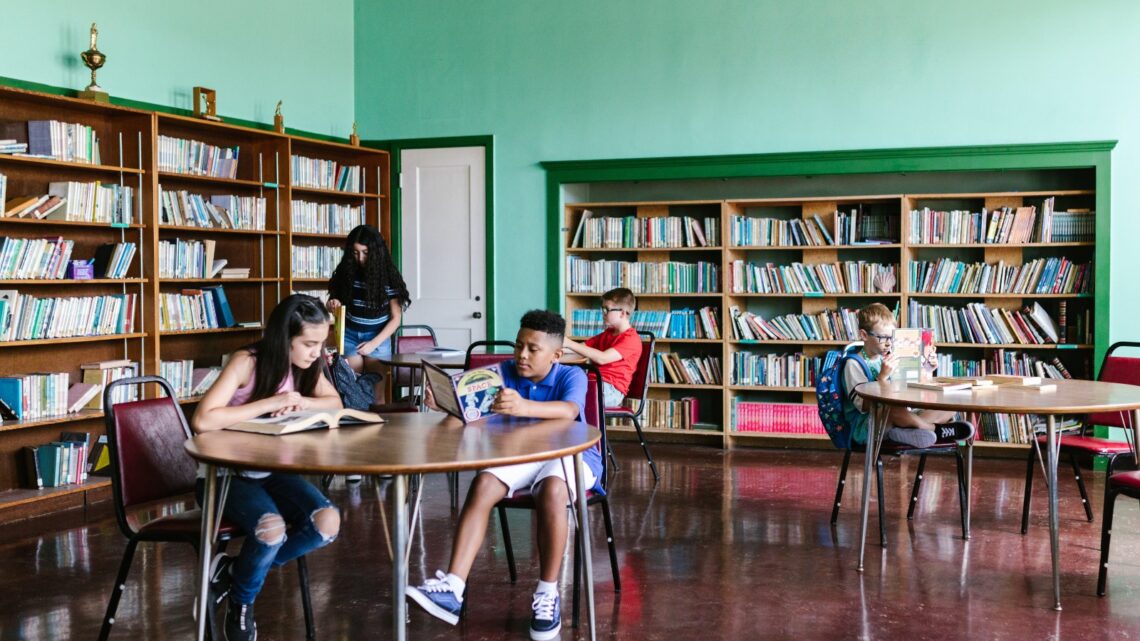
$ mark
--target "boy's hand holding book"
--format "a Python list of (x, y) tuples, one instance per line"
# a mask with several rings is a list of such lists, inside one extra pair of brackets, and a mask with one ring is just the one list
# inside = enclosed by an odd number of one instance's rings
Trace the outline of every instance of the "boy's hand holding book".
[(504, 387), (497, 394), (491, 409), (496, 413), (511, 416), (524, 416), (526, 406), (528, 401), (522, 397), (516, 390)]
[(885, 353), (882, 358), (882, 363), (881, 370), (876, 381), (883, 383), (890, 381), (891, 376), (897, 368), (898, 364), (898, 357), (890, 353)]

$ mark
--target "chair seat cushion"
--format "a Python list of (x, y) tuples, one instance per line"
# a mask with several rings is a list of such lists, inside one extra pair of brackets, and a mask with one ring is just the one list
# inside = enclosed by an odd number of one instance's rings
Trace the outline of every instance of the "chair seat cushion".
[[(1077, 435), (1061, 435), (1061, 449), (1077, 450), (1094, 454), (1126, 454), (1132, 452), (1129, 443)], [(1044, 445), (1047, 439), (1046, 435), (1038, 435), (1038, 443)]]
[[(200, 509), (191, 509), (177, 514), (160, 517), (144, 524), (137, 530), (139, 535), (148, 538), (195, 538), (200, 534), (201, 520), (202, 514)], [(219, 537), (223, 539), (232, 538), (239, 535), (240, 531), (234, 524), (223, 521), (219, 529)]]
[(1123, 490), (1131, 494), (1136, 492), (1140, 492), (1140, 471), (1127, 471), (1123, 472), (1118, 472), (1109, 477), (1109, 481), (1115, 488)]
[[(506, 508), (527, 509), (536, 509), (536, 504), (533, 496), (528, 490), (520, 490), (510, 497), (501, 500), (498, 505)], [(589, 489), (586, 494), (588, 505), (606, 496), (604, 493), (593, 489)]]
[[(956, 443), (937, 444), (927, 448), (921, 448), (884, 439), (881, 450), (881, 455), (891, 455), (900, 456), (906, 454), (942, 454), (953, 453), (956, 449)], [(864, 453), (866, 449), (865, 444), (856, 444), (852, 443), (851, 449), (853, 452)]]

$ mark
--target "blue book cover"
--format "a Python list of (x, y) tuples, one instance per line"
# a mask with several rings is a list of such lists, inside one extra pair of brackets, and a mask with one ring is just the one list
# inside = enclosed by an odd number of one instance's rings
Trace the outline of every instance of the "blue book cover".
[[(0, 400), (8, 407), (4, 408), (0, 408), (0, 416), (4, 416), (4, 420), (21, 420), (23, 416), (22, 387), (22, 379), (14, 377), (4, 377), (0, 379)], [(10, 419), (5, 415), (10, 408), (14, 419)]]
[(52, 156), (52, 151), (51, 122), (44, 120), (33, 120), (28, 122), (28, 153), (33, 155)]
[(213, 297), (216, 314), (219, 321), (220, 327), (232, 327), (236, 324), (233, 314), (222, 286), (216, 286), (203, 289), (210, 291)]

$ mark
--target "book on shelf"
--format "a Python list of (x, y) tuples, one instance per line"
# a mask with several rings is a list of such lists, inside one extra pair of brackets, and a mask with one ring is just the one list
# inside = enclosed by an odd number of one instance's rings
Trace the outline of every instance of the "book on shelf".
[(788, 314), (767, 319), (750, 311), (742, 311), (734, 304), (730, 308), (734, 339), (753, 341), (781, 340), (788, 341), (833, 341), (844, 340), (859, 341), (857, 311), (845, 308), (821, 311), (814, 314)]
[(100, 147), (98, 135), (93, 127), (78, 123), (71, 123), (52, 120), (30, 120), (25, 122), (20, 121), (0, 123), (0, 154), (17, 154), (85, 164), (100, 164)]
[(193, 369), (192, 376), (191, 396), (196, 396), (205, 394), (210, 388), (220, 375), (222, 367), (198, 367)]
[(55, 197), (64, 205), (47, 212), (37, 210), (39, 218), (54, 220), (118, 224), (131, 224), (134, 219), (134, 189), (117, 183), (58, 181), (49, 183), (48, 198)]
[(700, 219), (690, 216), (661, 216), (642, 218), (631, 216), (611, 216), (591, 217), (586, 209), (581, 218), (571, 246), (589, 249), (658, 249), (706, 247), (717, 244), (719, 233), (719, 218), (707, 217)]
[(178, 138), (159, 134), (158, 139), (157, 159), (159, 171), (193, 175), (225, 178), (236, 179), (240, 151), (240, 147), (222, 147), (195, 140)]
[(593, 261), (574, 256), (567, 256), (567, 280), (569, 291), (575, 293), (601, 293), (617, 287), (627, 287), (637, 294), (690, 294), (719, 292), (719, 266), (714, 262), (699, 261), (692, 263), (674, 261), (660, 262), (638, 262), (601, 260)]
[(317, 203), (300, 200), (293, 200), (291, 204), (292, 232), (297, 233), (304, 233), (346, 235), (354, 228), (365, 223), (365, 211), (362, 206), (331, 203)]
[(719, 357), (710, 355), (702, 356), (683, 356), (677, 353), (655, 352), (649, 370), (651, 383), (661, 383), (687, 385), (719, 385), (721, 381), (721, 362)]
[[(669, 429), (686, 431), (700, 428), (699, 413), (699, 399), (695, 397), (683, 397), (671, 400), (643, 399), (644, 408), (641, 421), (644, 427), (650, 429)], [(637, 410), (639, 402), (634, 399), (628, 399), (624, 404), (633, 411)], [(608, 426), (620, 426), (625, 419), (609, 419)]]
[(333, 411), (323, 410), (311, 410), (297, 411), (279, 416), (261, 417), (238, 422), (223, 429), (277, 436), (324, 428), (334, 429), (344, 426), (374, 424), (387, 422), (380, 414), (347, 408)]
[(62, 279), (66, 276), (68, 264), (76, 243), (72, 240), (66, 240), (61, 237), (51, 237), (38, 239), (30, 238), (0, 237), (0, 279), (40, 279), (51, 280)]
[(97, 383), (90, 383), (79, 382), (71, 384), (67, 393), (68, 413), (74, 413), (79, 412), (89, 405), (96, 396), (101, 393), (103, 388), (101, 384)]
[(796, 262), (786, 265), (768, 263), (761, 265), (738, 259), (731, 263), (728, 275), (728, 290), (733, 293), (790, 293), (794, 294), (867, 293), (880, 293), (876, 284), (879, 278), (889, 276), (892, 281), (897, 283), (898, 265), (873, 263), (862, 261), (846, 261), (822, 264), (807, 264)]
[[(129, 359), (110, 360), (85, 363), (80, 365), (83, 383), (98, 384), (104, 389), (112, 382), (124, 378), (136, 376), (138, 371), (137, 363)], [(123, 385), (116, 388), (112, 391), (112, 403), (130, 402), (138, 399), (138, 391), (136, 386)], [(95, 395), (86, 406), (87, 409), (102, 410), (104, 394), (100, 393)]]
[(60, 442), (68, 444), (74, 448), (73, 452), (75, 456), (70, 458), (70, 467), (68, 477), (73, 484), (85, 481), (88, 476), (88, 457), (89, 451), (88, 447), (91, 443), (91, 436), (90, 432), (72, 431), (62, 431), (60, 435)]
[(244, 279), (250, 277), (250, 267), (224, 267), (220, 270), (219, 277), (223, 279)]
[[(635, 310), (631, 315), (630, 321), (635, 330), (653, 333), (657, 339), (720, 339), (719, 317), (719, 308), (708, 306), (697, 309), (685, 308), (669, 310)], [(571, 312), (572, 335), (581, 338), (591, 337), (605, 330), (603, 315), (599, 309), (576, 309)]]
[(915, 261), (911, 263), (908, 290), (917, 293), (1037, 294), (1069, 294), (1088, 293), (1093, 290), (1093, 263), (1077, 264), (1064, 257), (1049, 257), (1031, 260), (1021, 265), (1006, 265), (1003, 260), (996, 263), (967, 263), (945, 258), (933, 262)]
[(333, 272), (343, 256), (343, 247), (315, 246), (302, 246), (294, 245), (291, 249), (293, 277), (298, 278), (330, 278)]
[(106, 435), (99, 435), (89, 454), (88, 475), (94, 475), (105, 476), (109, 474), (110, 470), (110, 454)]
[(136, 244), (132, 242), (122, 242), (120, 243), (105, 243), (96, 249), (94, 257), (94, 271), (98, 278), (121, 279), (127, 276), (137, 248)]
[(732, 414), (731, 421), (734, 431), (748, 433), (764, 433), (822, 435), (827, 434), (820, 418), (817, 406), (812, 404), (759, 402), (734, 399), (732, 405)]
[(295, 187), (313, 188), (337, 191), (354, 192), (364, 192), (363, 171), (363, 166), (347, 165), (331, 160), (310, 158), (296, 154), (291, 157), (292, 182)]
[(911, 299), (908, 304), (907, 325), (933, 327), (935, 341), (949, 343), (972, 343), (1002, 345), (1040, 345), (1056, 343), (1058, 336), (1056, 326), (1051, 317), (1037, 301), (1018, 310), (991, 308), (982, 303), (970, 303), (963, 307), (926, 305)]
[(806, 355), (802, 353), (762, 354), (743, 351), (732, 354), (731, 384), (743, 386), (758, 386), (796, 388), (815, 386), (817, 376), (822, 369), (823, 357)]

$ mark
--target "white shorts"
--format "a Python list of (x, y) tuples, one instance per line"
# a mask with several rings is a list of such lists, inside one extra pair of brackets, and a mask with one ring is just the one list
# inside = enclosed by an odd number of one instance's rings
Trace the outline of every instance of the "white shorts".
[[(574, 461), (572, 456), (558, 459), (490, 468), (481, 471), (496, 477), (508, 487), (507, 498), (511, 497), (520, 490), (528, 490), (534, 495), (540, 482), (549, 477), (554, 477), (567, 481), (567, 473), (569, 477), (568, 487), (570, 499), (574, 500), (576, 486), (574, 482)], [(584, 464), (585, 486), (588, 489), (593, 487), (596, 481), (595, 476), (590, 468)], [(565, 474), (562, 468), (565, 464)]]

